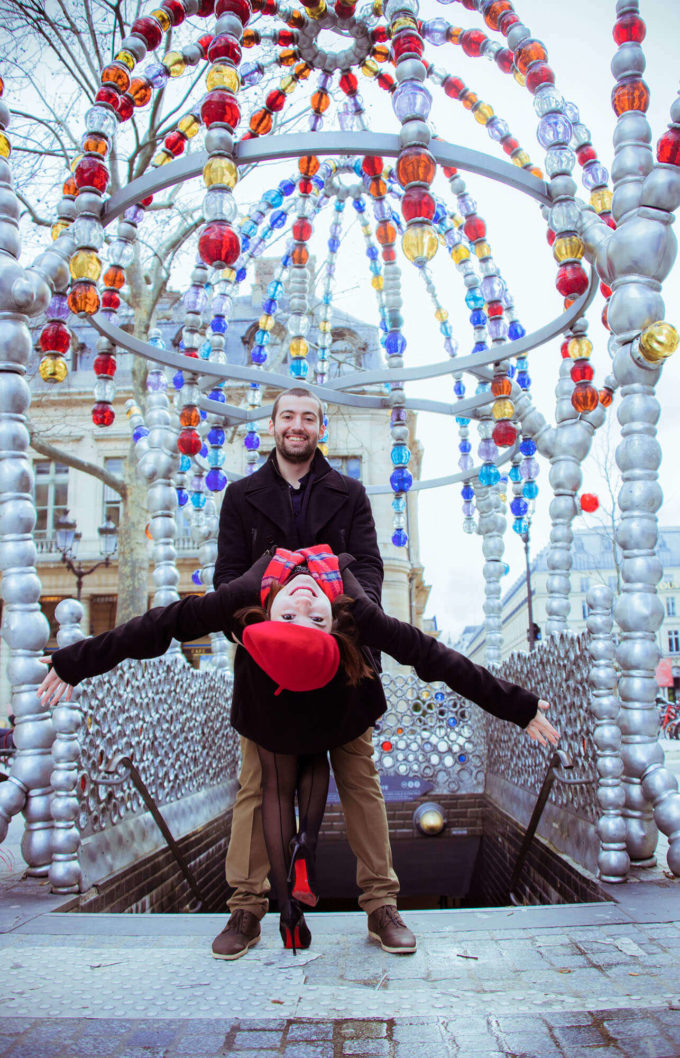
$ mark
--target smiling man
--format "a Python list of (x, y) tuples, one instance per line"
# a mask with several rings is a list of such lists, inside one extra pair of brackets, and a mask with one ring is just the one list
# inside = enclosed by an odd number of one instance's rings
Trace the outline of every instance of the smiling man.
[[(280, 394), (274, 404), (269, 429), (276, 445), (265, 464), (253, 475), (229, 485), (222, 504), (214, 587), (240, 577), (266, 551), (281, 547), (293, 550), (323, 543), (336, 553), (349, 552), (357, 559), (352, 571), (369, 597), (380, 605), (383, 570), (370, 503), (362, 483), (334, 471), (317, 448), (323, 425), (323, 409), (320, 400), (305, 388), (294, 388)], [(407, 954), (416, 951), (416, 940), (395, 909), (399, 883), (393, 868), (385, 806), (373, 756), (371, 731), (329, 753), (343, 809), (348, 840), (357, 860), (357, 884), (362, 891), (358, 902), (368, 915), (368, 932), (389, 953)], [(226, 927), (213, 942), (214, 957), (230, 960), (239, 958), (260, 939), (260, 920), (268, 910), (268, 864), (261, 818), (261, 770), (255, 743), (241, 738), (242, 764), (226, 863), (227, 882), (235, 890), (228, 903), (232, 913)], [(314, 581), (303, 576), (279, 602), (289, 608), (291, 620), (317, 623), (323, 617)]]

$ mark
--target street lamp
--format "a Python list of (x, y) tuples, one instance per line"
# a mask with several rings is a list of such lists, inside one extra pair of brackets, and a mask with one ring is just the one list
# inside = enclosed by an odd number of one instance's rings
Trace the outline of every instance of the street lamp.
[(529, 550), (530, 534), (530, 522), (527, 521), (525, 530), (520, 535), (524, 545), (526, 569), (527, 601), (527, 606), (528, 626), (527, 635), (529, 646), (529, 651), (533, 651), (536, 642), (540, 635), (538, 627), (534, 622), (533, 615), (533, 607), (531, 577), (531, 570)]
[(85, 570), (81, 562), (75, 563), (77, 546), (81, 538), (81, 534), (77, 530), (77, 522), (68, 518), (68, 511), (58, 519), (56, 526), (56, 543), (63, 562), (77, 580), (77, 598), (80, 602), (82, 591), (82, 580), (102, 566), (108, 567), (117, 547), (117, 527), (109, 518), (98, 529), (100, 541), (100, 551), (104, 558)]

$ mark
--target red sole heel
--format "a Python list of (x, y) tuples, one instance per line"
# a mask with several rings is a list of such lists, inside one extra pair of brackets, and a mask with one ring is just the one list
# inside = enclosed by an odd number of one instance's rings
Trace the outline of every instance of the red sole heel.
[(288, 950), (293, 950), (294, 954), (301, 946), (299, 928), (296, 924), (293, 931), (287, 926), (285, 928), (284, 948)]
[(310, 888), (307, 870), (307, 866), (304, 860), (297, 860), (294, 865), (295, 877), (292, 893), (293, 898), (307, 906), (314, 907), (318, 901), (318, 897)]

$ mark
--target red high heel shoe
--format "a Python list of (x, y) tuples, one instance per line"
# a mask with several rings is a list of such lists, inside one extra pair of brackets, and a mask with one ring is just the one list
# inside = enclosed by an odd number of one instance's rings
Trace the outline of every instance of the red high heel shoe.
[(288, 950), (292, 950), (295, 956), (298, 949), (303, 950), (308, 949), (311, 944), (311, 933), (307, 925), (300, 907), (296, 900), (292, 899), (281, 909), (279, 928), (284, 947)]
[(308, 846), (304, 834), (298, 834), (291, 843), (291, 861), (288, 878), (288, 882), (291, 887), (291, 894), (294, 899), (307, 906), (313, 907), (317, 904), (318, 899), (314, 867), (314, 859)]

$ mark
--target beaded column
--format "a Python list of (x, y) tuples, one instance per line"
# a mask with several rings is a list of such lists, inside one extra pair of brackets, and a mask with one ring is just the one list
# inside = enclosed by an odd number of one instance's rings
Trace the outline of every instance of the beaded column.
[(500, 663), (502, 648), (502, 628), (501, 579), (505, 570), (502, 560), (504, 549), (503, 535), (505, 528), (505, 516), (503, 504), (496, 486), (479, 488), (477, 494), (477, 507), (479, 514), (479, 532), (483, 538), (482, 548), (485, 560), (483, 571), (485, 583), (485, 601), (483, 607), (485, 615), (486, 635), (486, 663), (490, 665)]
[[(76, 824), (79, 808), (77, 789), (80, 754), (79, 734), (82, 726), (83, 713), (79, 705), (81, 689), (76, 686), (69, 701), (63, 700), (52, 710), (52, 720), (55, 734), (52, 750), (53, 769), (51, 779), (53, 793), (51, 807), (54, 829), (52, 843), (52, 862), (49, 869), (50, 889), (58, 893), (79, 892), (83, 883), (78, 854), (81, 843), (80, 833)], [(55, 615), (60, 626), (57, 636), (58, 647), (66, 647), (85, 638), (80, 625), (83, 615), (83, 606), (75, 599), (64, 599), (56, 606)]]
[(590, 708), (595, 720), (594, 739), (598, 754), (597, 765), (599, 780), (597, 798), (602, 812), (597, 825), (600, 842), (598, 861), (599, 876), (603, 881), (613, 883), (625, 881), (631, 863), (626, 848), (626, 825), (622, 812), (625, 802), (625, 793), (621, 780), (623, 765), (621, 757), (621, 733), (617, 723), (620, 707), (616, 691), (617, 677), (614, 666), (615, 650), (612, 635), (613, 622), (612, 615), (613, 594), (605, 585), (599, 585), (590, 589), (587, 596), (589, 613), (586, 624), (590, 637), (588, 649), (592, 659), (590, 674), (591, 697)]

